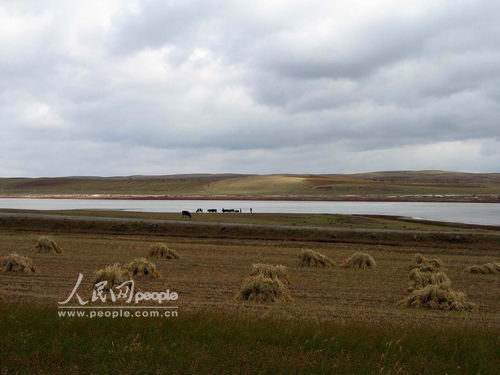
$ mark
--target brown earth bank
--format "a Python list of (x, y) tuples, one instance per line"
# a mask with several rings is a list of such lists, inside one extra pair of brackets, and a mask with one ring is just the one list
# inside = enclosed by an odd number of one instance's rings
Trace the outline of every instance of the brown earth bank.
[[(500, 246), (500, 227), (447, 223), (376, 217), (374, 222), (362, 217), (354, 217), (350, 224), (345, 225), (343, 220), (350, 215), (342, 215), (340, 220), (335, 221), (335, 215), (308, 215), (240, 214), (236, 215), (210, 214), (197, 215), (194, 219), (179, 219), (179, 214), (164, 214), (152, 215), (148, 213), (129, 213), (115, 212), (115, 216), (110, 216), (113, 211), (93, 212), (96, 216), (90, 216), (84, 212), (78, 211), (64, 214), (58, 213), (19, 212), (15, 210), (2, 210), (0, 214), (0, 228), (10, 228), (20, 230), (29, 229), (42, 231), (46, 230), (60, 232), (80, 232), (120, 234), (159, 234), (173, 236), (187, 236), (207, 238), (228, 238), (244, 240), (286, 240), (295, 241), (310, 240), (318, 242), (340, 242), (365, 243), (385, 245), (405, 243), (417, 244), (438, 243), (461, 247), (467, 244), (474, 244), (478, 247)], [(290, 218), (307, 218), (298, 225)], [(249, 222), (236, 222), (237, 219), (252, 218)], [(313, 221), (316, 216), (327, 220)], [(270, 225), (270, 221), (277, 216), (274, 223)], [(228, 219), (225, 222), (210, 221)], [(151, 219), (158, 216), (162, 219)], [(145, 215), (146, 219), (139, 216)]]
[[(68, 297), (80, 272), (85, 276), (80, 289), (83, 297), (90, 297), (94, 271), (108, 264), (128, 262), (137, 257), (145, 256), (153, 243), (164, 242), (181, 256), (176, 260), (155, 260), (161, 278), (139, 280), (136, 284), (143, 290), (154, 292), (168, 290), (179, 292), (178, 311), (234, 312), (245, 315), (308, 319), (432, 325), (438, 323), (442, 326), (460, 323), (467, 326), (500, 327), (500, 280), (497, 275), (476, 275), (464, 272), (466, 267), (496, 261), (500, 258), (500, 237), (496, 231), (477, 232), (459, 228), (459, 232), (411, 230), (332, 229), (275, 225), (198, 223), (122, 218), (67, 217), (44, 215), (21, 215), (3, 214), (0, 218), (0, 257), (13, 251), (32, 257), (37, 273), (24, 275), (0, 273), (0, 299), (3, 303), (40, 304), (54, 306)], [(407, 295), (408, 271), (416, 252), (429, 257), (441, 259), (454, 288), (466, 293), (467, 299), (478, 304), (479, 310), (472, 312), (460, 312), (413, 309), (396, 305)], [(292, 302), (271, 304), (235, 301), (236, 296), (243, 280), (248, 276), (253, 263), (281, 264), (288, 267)], [(303, 248), (315, 249), (338, 263), (332, 268), (300, 268), (298, 254)], [(341, 268), (338, 264), (359, 250), (371, 254), (378, 264), (373, 270), (357, 270)], [(51, 234), (64, 250), (63, 256), (32, 253), (41, 234)]]
[(263, 201), (323, 201), (340, 202), (344, 201), (349, 202), (439, 202), (462, 203), (500, 203), (500, 195), (416, 195), (394, 196), (370, 196), (352, 195), (348, 196), (344, 195), (335, 197), (325, 196), (298, 196), (282, 195), (264, 196), (242, 195), (212, 195), (208, 196), (202, 195), (130, 195), (108, 194), (47, 194), (42, 195), (32, 194), (15, 194), (5, 195), (0, 194), (0, 198), (41, 199), (94, 199), (99, 200), (103, 199), (108, 200), (240, 200)]

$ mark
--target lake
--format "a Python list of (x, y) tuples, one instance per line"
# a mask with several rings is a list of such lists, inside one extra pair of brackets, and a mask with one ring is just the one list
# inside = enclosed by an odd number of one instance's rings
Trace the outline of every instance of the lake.
[(183, 210), (194, 211), (198, 208), (206, 209), (213, 208), (220, 210), (224, 208), (242, 209), (243, 212), (249, 212), (251, 207), (254, 213), (309, 213), (386, 215), (403, 216), (421, 219), (464, 223), (488, 225), (500, 225), (500, 204), (492, 203), (453, 203), (415, 202), (350, 202), (298, 201), (285, 201), (191, 200), (94, 200), (72, 199), (23, 199), (9, 198), (0, 200), (0, 208), (42, 210), (68, 210), (72, 209), (87, 210), (118, 210), (144, 212), (179, 212)]

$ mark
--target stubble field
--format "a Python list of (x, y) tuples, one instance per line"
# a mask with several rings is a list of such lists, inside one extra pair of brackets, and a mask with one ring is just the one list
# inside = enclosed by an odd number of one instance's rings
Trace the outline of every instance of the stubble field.
[[(307, 227), (293, 233), (280, 228), (262, 232), (262, 227), (246, 227), (245, 231), (222, 224), (221, 231), (202, 226), (152, 226), (147, 223), (82, 222), (41, 219), (4, 218), (0, 230), (0, 257), (13, 251), (32, 257), (37, 272), (33, 274), (0, 273), (0, 368), (2, 374), (35, 373), (39, 374), (104, 373), (140, 374), (161, 373), (275, 374), (280, 373), (405, 374), (494, 374), (500, 364), (500, 281), (498, 275), (475, 275), (464, 272), (466, 267), (498, 260), (500, 254), (492, 232), (469, 235), (462, 229), (449, 228), (453, 237), (431, 235), (419, 237), (419, 230), (378, 233), (372, 244), (360, 235), (366, 232), (339, 233), (336, 239), (320, 232), (321, 240), (313, 241)], [(136, 279), (136, 287), (149, 292), (170, 290), (179, 293), (177, 318), (70, 318), (57, 315), (57, 302), (65, 300), (73, 289), (79, 273), (85, 275), (77, 293), (86, 300), (91, 296), (94, 271), (108, 264), (125, 263), (147, 254), (150, 246), (162, 241), (181, 255), (179, 260), (154, 260), (162, 277), (155, 279)], [(441, 258), (454, 288), (466, 293), (467, 299), (480, 305), (477, 311), (461, 312), (412, 309), (396, 304), (407, 295), (408, 269), (416, 252), (431, 258)], [(248, 276), (253, 263), (283, 264), (289, 268), (291, 303), (260, 303), (235, 301), (242, 280)], [(299, 268), (298, 252), (305, 248), (314, 249), (336, 261), (337, 266), (330, 268)], [(341, 269), (338, 264), (357, 251), (369, 252), (375, 259), (378, 265), (372, 270)], [(44, 255), (32, 252), (41, 234), (51, 234), (65, 251), (62, 255)], [(297, 239), (302, 233), (307, 240)]]
[[(64, 301), (72, 290), (80, 272), (85, 276), (78, 292), (82, 296), (90, 297), (94, 271), (108, 264), (128, 262), (138, 257), (146, 256), (151, 244), (164, 241), (182, 257), (178, 260), (154, 260), (162, 277), (155, 279), (144, 279), (137, 281), (137, 287), (151, 292), (169, 289), (179, 293), (179, 311), (207, 309), (213, 311), (223, 310), (327, 320), (341, 319), (371, 321), (405, 322), (418, 320), (446, 322), (459, 320), (467, 324), (483, 324), (500, 326), (500, 281), (497, 275), (475, 275), (463, 272), (467, 266), (494, 261), (499, 252), (493, 248), (477, 249), (473, 247), (430, 244), (415, 246), (394, 246), (336, 243), (323, 243), (292, 241), (186, 238), (136, 235), (77, 234), (59, 233), (54, 237), (64, 250), (64, 255), (45, 255), (32, 253), (40, 233), (20, 231), (0, 231), (0, 257), (16, 250), (19, 254), (32, 256), (38, 273), (25, 275), (0, 273), (0, 297), (3, 302), (13, 302), (57, 305), (57, 301)], [(406, 296), (409, 266), (417, 252), (443, 261), (454, 288), (465, 292), (470, 300), (481, 305), (477, 312), (465, 313), (419, 310), (396, 306), (397, 302)], [(234, 300), (243, 279), (248, 276), (250, 267), (254, 263), (282, 264), (288, 267), (291, 281), (290, 288), (294, 301), (288, 304), (259, 304), (238, 302)], [(375, 259), (378, 266), (372, 270), (355, 270), (338, 267), (328, 268), (299, 268), (298, 252), (304, 248), (317, 250), (339, 263), (357, 251), (369, 252)]]

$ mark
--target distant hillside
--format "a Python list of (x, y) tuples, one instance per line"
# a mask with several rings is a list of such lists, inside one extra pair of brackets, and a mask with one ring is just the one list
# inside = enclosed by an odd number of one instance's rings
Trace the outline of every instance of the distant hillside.
[(289, 199), (360, 200), (421, 200), (498, 201), (500, 196), (500, 173), (487, 173), (483, 174), (439, 171), (388, 171), (342, 175), (249, 175), (227, 174), (197, 174), (153, 176), (25, 178), (0, 178), (0, 196), (7, 196), (100, 195), (124, 197), (130, 195), (145, 196), (154, 196), (160, 198), (226, 198)]
[(481, 184), (500, 183), (500, 173), (470, 173), (443, 171), (434, 171), (397, 171), (375, 172), (359, 174), (353, 175), (363, 178), (377, 181), (398, 182), (423, 183), (448, 184)]

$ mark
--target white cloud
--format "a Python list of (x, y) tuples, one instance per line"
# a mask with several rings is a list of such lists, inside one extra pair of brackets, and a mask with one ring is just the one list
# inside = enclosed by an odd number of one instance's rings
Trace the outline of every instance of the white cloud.
[(50, 0), (43, 4), (26, 0), (0, 3), (0, 135), (3, 146), (0, 150), (0, 175), (124, 174), (202, 172), (300, 172), (325, 173), (389, 169), (463, 169), (479, 171), (495, 171), (499, 162), (500, 114), (500, 27), (496, 19), (500, 5), (484, 0), (384, 1), (224, 1), (216, 4), (204, 1), (125, 0), (73, 2)]

